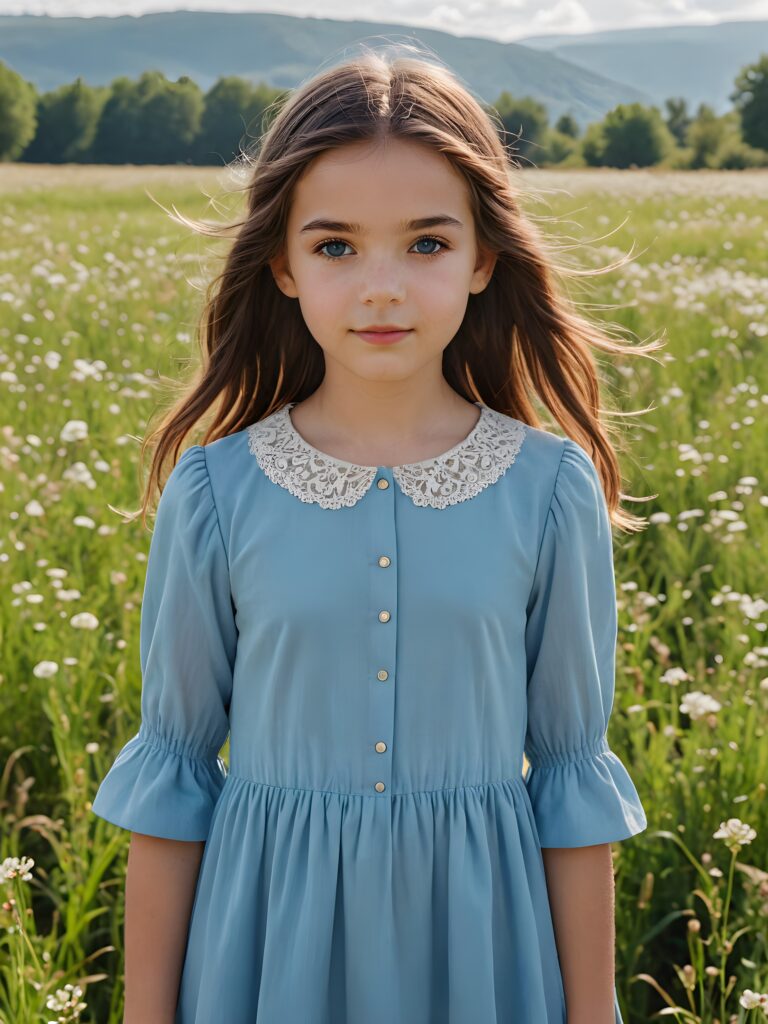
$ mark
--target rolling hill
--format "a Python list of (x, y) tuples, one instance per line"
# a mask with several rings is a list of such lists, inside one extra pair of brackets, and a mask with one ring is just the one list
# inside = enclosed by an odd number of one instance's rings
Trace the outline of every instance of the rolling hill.
[(527, 37), (516, 41), (558, 56), (595, 73), (620, 80), (651, 95), (655, 103), (661, 107), (665, 98), (672, 96), (684, 96), (693, 110), (701, 102), (709, 103), (720, 114), (731, 108), (729, 94), (733, 89), (733, 80), (741, 67), (758, 59), (761, 53), (768, 53), (768, 21), (735, 21), (709, 26), (680, 26), (600, 32), (588, 34)]
[(358, 43), (415, 42), (445, 61), (482, 100), (493, 103), (504, 88), (514, 95), (532, 95), (546, 105), (552, 121), (569, 111), (582, 126), (601, 117), (619, 102), (650, 101), (647, 92), (586, 69), (545, 50), (396, 24), (295, 17), (264, 13), (243, 14), (181, 11), (129, 17), (60, 18), (28, 15), (0, 17), (0, 58), (44, 92), (80, 77), (91, 85), (105, 85), (120, 74), (135, 78), (147, 70), (156, 69), (173, 79), (187, 74), (206, 91), (220, 75), (237, 75), (283, 88), (294, 87), (323, 67), (336, 63), (355, 50)]

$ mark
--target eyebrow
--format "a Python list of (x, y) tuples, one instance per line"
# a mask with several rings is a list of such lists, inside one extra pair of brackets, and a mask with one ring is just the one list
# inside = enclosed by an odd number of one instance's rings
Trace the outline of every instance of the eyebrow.
[[(318, 218), (308, 222), (300, 229), (300, 233), (320, 230), (342, 232), (352, 234), (365, 234), (365, 229), (359, 224)], [(401, 221), (400, 226), (404, 233), (425, 228), (440, 226), (462, 226), (462, 222), (454, 217), (444, 214), (440, 214), (406, 221)]]

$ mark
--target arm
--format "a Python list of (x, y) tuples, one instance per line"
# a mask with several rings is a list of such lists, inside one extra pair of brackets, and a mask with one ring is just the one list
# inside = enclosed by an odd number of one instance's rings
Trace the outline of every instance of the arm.
[(528, 675), (525, 753), (530, 766), (525, 779), (539, 837), (570, 1024), (613, 1024), (621, 1019), (613, 973), (614, 943), (613, 886), (610, 845), (635, 835), (647, 828), (646, 814), (630, 774), (608, 743), (607, 730), (614, 698), (617, 616), (610, 522), (597, 471), (588, 455), (570, 439), (565, 443), (545, 526), (527, 610), (526, 645)]
[(125, 892), (125, 1006), (123, 1024), (173, 1024), (189, 921), (204, 843), (162, 839), (138, 833), (131, 833)]
[(614, 954), (614, 884), (610, 842), (586, 847), (542, 849), (553, 921), (566, 999), (568, 1024), (615, 1024), (614, 1000), (615, 971)]
[(126, 886), (126, 1024), (172, 1024), (179, 987), (202, 853), (209, 838), (213, 814), (227, 774), (219, 753), (229, 731), (229, 713), (238, 636), (227, 556), (207, 469), (205, 450), (199, 445), (186, 450), (173, 469), (161, 494), (151, 541), (141, 612), (140, 655), (142, 678), (140, 730), (121, 748), (92, 802), (92, 812), (131, 833)]

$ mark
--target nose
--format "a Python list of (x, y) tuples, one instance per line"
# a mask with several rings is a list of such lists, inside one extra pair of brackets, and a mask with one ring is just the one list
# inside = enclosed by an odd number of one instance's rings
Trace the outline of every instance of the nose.
[(380, 259), (361, 269), (361, 280), (359, 292), (360, 300), (364, 303), (402, 302), (405, 296), (406, 286), (404, 269), (395, 265), (392, 261)]

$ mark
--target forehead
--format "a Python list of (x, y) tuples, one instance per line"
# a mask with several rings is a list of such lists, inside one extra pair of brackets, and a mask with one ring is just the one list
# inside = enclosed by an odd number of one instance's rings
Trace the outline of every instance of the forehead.
[(350, 143), (324, 153), (314, 159), (298, 181), (294, 189), (290, 218), (293, 224), (313, 216), (323, 215), (358, 222), (366, 226), (399, 224), (404, 218), (425, 216), (439, 210), (465, 221), (469, 211), (469, 197), (463, 177), (443, 155), (422, 144), (396, 138)]

